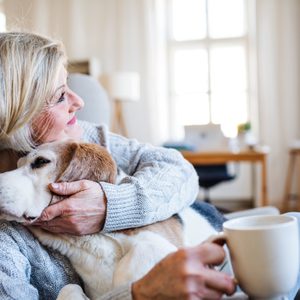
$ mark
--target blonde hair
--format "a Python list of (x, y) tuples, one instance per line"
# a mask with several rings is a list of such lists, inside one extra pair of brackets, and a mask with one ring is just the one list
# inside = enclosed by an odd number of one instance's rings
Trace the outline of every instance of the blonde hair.
[(56, 83), (61, 66), (66, 62), (66, 56), (62, 44), (45, 37), (36, 34), (23, 32), (10, 32), (6, 33), (0, 33), (0, 148), (11, 148), (18, 151), (29, 151), (36, 146), (33, 139), (34, 133), (32, 133), (31, 124), (34, 118), (42, 111), (46, 104), (53, 95)]

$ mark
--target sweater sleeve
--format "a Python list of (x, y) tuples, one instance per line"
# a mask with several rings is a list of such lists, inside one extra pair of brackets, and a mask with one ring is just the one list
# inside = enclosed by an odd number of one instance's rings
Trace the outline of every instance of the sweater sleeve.
[(23, 226), (14, 222), (8, 222), (0, 220), (0, 299), (6, 300), (21, 299), (35, 300), (40, 299), (55, 300), (61, 288), (67, 284), (72, 283), (80, 283), (79, 279), (74, 270), (70, 264), (69, 260), (57, 252), (48, 249), (41, 245), (35, 237)]
[(31, 267), (27, 258), (20, 251), (18, 246), (14, 240), (2, 232), (2, 229), (0, 229), (0, 239), (1, 243), (0, 256), (1, 260), (0, 267), (0, 298), (5, 300), (22, 299), (38, 300), (39, 296), (38, 291), (30, 282), (30, 277)]
[(107, 215), (103, 230), (105, 232), (119, 230), (127, 228), (143, 226), (166, 219), (192, 203), (196, 198), (198, 191), (198, 179), (195, 171), (191, 164), (186, 161), (178, 151), (139, 143), (135, 140), (131, 140), (114, 134), (109, 134), (109, 143), (111, 153), (117, 164), (127, 175), (116, 185), (103, 182), (100, 183), (107, 198)]
[[(80, 282), (78, 277), (71, 266), (69, 260), (57, 252), (53, 251), (42, 246), (32, 235), (28, 230), (21, 225), (14, 223), (4, 221), (0, 221), (0, 299), (3, 300), (17, 300), (21, 299), (32, 300), (44, 299), (51, 300), (57, 299), (58, 294), (63, 287), (68, 284), (79, 284)], [(99, 300), (132, 300), (131, 289), (131, 283), (115, 288), (109, 292), (99, 297)]]

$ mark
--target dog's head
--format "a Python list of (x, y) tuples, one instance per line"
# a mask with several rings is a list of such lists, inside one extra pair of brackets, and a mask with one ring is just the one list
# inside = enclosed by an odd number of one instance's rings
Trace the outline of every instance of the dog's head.
[(105, 148), (94, 144), (80, 143), (73, 141), (66, 141), (62, 142), (55, 142), (42, 145), (24, 157), (20, 158), (18, 162), (18, 169), (0, 174), (0, 219), (13, 220), (20, 222), (27, 222), (40, 216), (44, 208), (50, 204), (52, 196), (47, 186), (53, 182), (69, 182), (82, 179), (86, 179), (98, 182), (103, 181), (114, 183), (116, 178), (117, 168), (115, 163), (111, 156)]

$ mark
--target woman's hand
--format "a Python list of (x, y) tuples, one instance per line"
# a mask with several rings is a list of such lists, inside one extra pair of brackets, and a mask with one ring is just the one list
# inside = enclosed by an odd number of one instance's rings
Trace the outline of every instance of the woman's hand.
[(134, 300), (159, 299), (221, 299), (223, 294), (232, 295), (235, 291), (236, 286), (233, 278), (226, 274), (222, 273), (210, 268), (209, 266), (221, 264), (225, 257), (225, 252), (221, 246), (211, 243), (205, 243), (192, 248), (185, 248), (181, 249), (176, 252), (169, 255), (160, 262), (141, 279), (132, 284), (132, 294)]
[[(58, 196), (53, 196), (52, 204), (45, 209), (39, 219), (31, 225), (37, 225), (48, 231), (59, 233), (67, 233), (77, 235), (91, 234), (100, 231), (103, 227), (105, 221), (106, 211), (106, 198), (100, 185), (95, 182), (87, 180), (79, 180), (81, 181), (56, 183), (48, 185), (51, 191)], [(64, 199), (61, 200), (63, 195)]]

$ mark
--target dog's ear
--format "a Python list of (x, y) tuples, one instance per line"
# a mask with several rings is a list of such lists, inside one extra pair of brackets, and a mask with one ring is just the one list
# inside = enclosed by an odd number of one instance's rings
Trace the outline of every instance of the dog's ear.
[(56, 181), (58, 182), (69, 181), (67, 182), (85, 179), (91, 180), (97, 182), (103, 181), (111, 183), (115, 183), (116, 178), (117, 170), (116, 164), (111, 156), (105, 148), (98, 145), (93, 144), (79, 143), (74, 142), (66, 145), (59, 155), (60, 159), (60, 167), (61, 171)]

